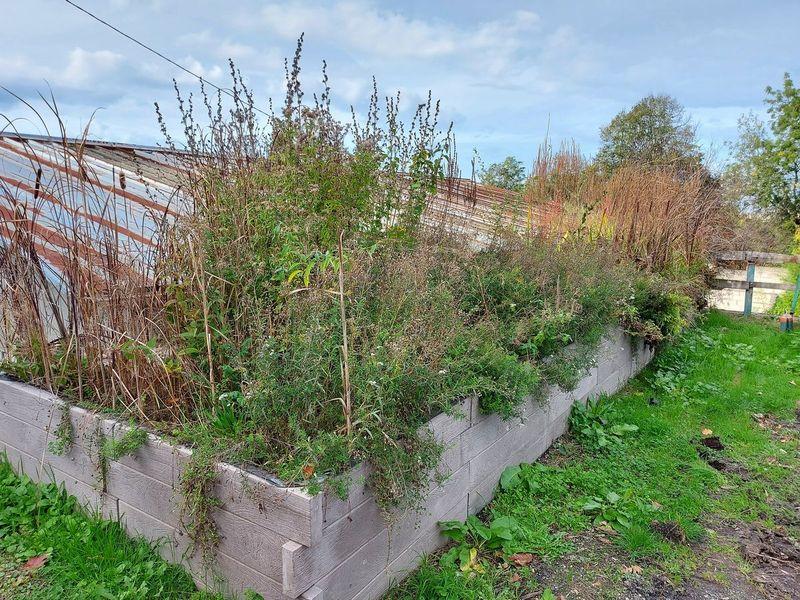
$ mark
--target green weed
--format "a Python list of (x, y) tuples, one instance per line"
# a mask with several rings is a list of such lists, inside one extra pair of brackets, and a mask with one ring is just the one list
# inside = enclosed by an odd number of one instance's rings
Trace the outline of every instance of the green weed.
[(595, 398), (589, 399), (585, 405), (579, 402), (574, 405), (569, 420), (570, 431), (575, 436), (586, 446), (598, 449), (605, 449), (622, 441), (623, 437), (638, 431), (638, 426), (628, 423), (616, 422), (615, 409), (604, 394)]

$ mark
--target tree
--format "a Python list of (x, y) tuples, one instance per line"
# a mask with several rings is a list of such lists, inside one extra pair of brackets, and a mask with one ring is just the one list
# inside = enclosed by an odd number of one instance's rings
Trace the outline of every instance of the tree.
[(764, 138), (754, 161), (754, 192), (759, 203), (773, 208), (784, 217), (800, 226), (800, 89), (795, 86), (789, 74), (785, 73), (782, 89), (767, 88), (765, 101), (768, 106), (768, 110), (771, 135)]
[(736, 142), (729, 145), (731, 152), (730, 161), (725, 167), (722, 177), (722, 185), (723, 197), (744, 212), (750, 213), (758, 208), (756, 183), (756, 167), (759, 162), (764, 151), (767, 137), (767, 131), (765, 125), (753, 111), (739, 117), (738, 124), (738, 138)]
[(523, 162), (512, 156), (508, 156), (500, 163), (494, 163), (481, 170), (480, 175), (481, 181), (486, 184), (510, 190), (521, 191), (524, 187), (526, 179), (526, 171)]
[(623, 164), (631, 163), (655, 166), (672, 166), (682, 171), (694, 169), (702, 163), (703, 156), (695, 138), (695, 127), (687, 115), (683, 106), (673, 97), (666, 95), (650, 95), (641, 100), (629, 110), (618, 113), (608, 125), (601, 130), (602, 143), (595, 160), (604, 172), (610, 173)]

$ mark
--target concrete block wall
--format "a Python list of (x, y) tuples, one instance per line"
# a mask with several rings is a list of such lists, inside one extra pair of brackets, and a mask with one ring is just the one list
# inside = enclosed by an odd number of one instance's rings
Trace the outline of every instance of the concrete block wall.
[(380, 598), (392, 581), (399, 580), (417, 565), (422, 555), (446, 543), (437, 526), (438, 521), (462, 519), (481, 510), (491, 499), (504, 467), (537, 459), (565, 430), (572, 404), (603, 392), (612, 394), (649, 362), (653, 352), (614, 328), (601, 343), (596, 364), (570, 393), (551, 388), (541, 402), (530, 398), (521, 408), (519, 418), (504, 420), (496, 415), (481, 414), (476, 399), (465, 399), (452, 414), (437, 415), (424, 427), (446, 446), (440, 467), (449, 476), (442, 485), (431, 485), (422, 510), (392, 515), (388, 523), (365, 484), (370, 468), (364, 464), (350, 473), (353, 484), (345, 501), (327, 492), (313, 497), (298, 488), (279, 487), (254, 474), (226, 464), (218, 464), (215, 494), (222, 504), (213, 513), (221, 538), (211, 573), (190, 550), (190, 543), (180, 521), (180, 476), (192, 451), (170, 445), (153, 436), (134, 454), (109, 463), (105, 479), (99, 476), (98, 435), (123, 436), (128, 426), (74, 407), (69, 412), (75, 434), (73, 448), (64, 456), (54, 456), (46, 447), (64, 413), (62, 402), (50, 394), (23, 384), (0, 381), (0, 449), (4, 449), (10, 461), (34, 479), (63, 483), (68, 491), (90, 506), (101, 509), (107, 518), (118, 519), (130, 533), (167, 542), (160, 547), (165, 558), (189, 567), (199, 584), (236, 594), (249, 588), (269, 599), (300, 598), (320, 600), (370, 600)]
[[(0, 452), (4, 452), (12, 465), (36, 481), (57, 482), (89, 508), (101, 510), (105, 518), (119, 521), (130, 534), (161, 542), (159, 549), (165, 559), (185, 565), (201, 586), (220, 590), (232, 596), (251, 588), (267, 598), (319, 598), (313, 585), (290, 597), (283, 594), (283, 546), (289, 542), (309, 545), (317, 542), (322, 530), (322, 496), (312, 497), (299, 488), (278, 487), (261, 478), (229, 465), (218, 464), (215, 494), (222, 504), (212, 515), (222, 537), (211, 569), (193, 552), (180, 518), (180, 475), (191, 455), (191, 450), (169, 444), (152, 435), (134, 454), (107, 463), (105, 478), (101, 473), (100, 452), (101, 436), (121, 438), (129, 426), (77, 407), (70, 407), (67, 414), (64, 403), (52, 394), (23, 384), (0, 380)], [(72, 423), (73, 443), (63, 456), (53, 455), (48, 446), (66, 413)]]

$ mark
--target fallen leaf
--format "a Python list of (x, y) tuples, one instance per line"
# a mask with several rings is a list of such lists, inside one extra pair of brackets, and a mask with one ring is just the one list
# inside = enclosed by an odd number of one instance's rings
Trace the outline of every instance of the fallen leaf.
[(713, 432), (711, 429), (705, 428), (700, 432), (705, 436), (708, 436), (713, 434)]
[(607, 522), (603, 521), (596, 527), (600, 530), (610, 535), (617, 535), (617, 531), (612, 528)]
[(637, 565), (633, 565), (629, 566), (623, 567), (622, 572), (625, 573), (630, 574), (634, 574), (638, 575), (642, 573), (643, 570), (641, 566)]
[(521, 581), (521, 577), (518, 573), (514, 573), (510, 578), (510, 582), (515, 583)]
[(50, 555), (42, 554), (31, 558), (23, 564), (22, 568), (26, 570), (31, 570), (39, 568), (43, 566), (47, 561)]
[(307, 464), (303, 467), (302, 471), (305, 477), (308, 478), (312, 477), (315, 471), (315, 466), (311, 464)]
[(533, 560), (533, 555), (530, 553), (515, 553), (509, 557), (512, 562), (516, 565), (521, 567), (529, 565)]

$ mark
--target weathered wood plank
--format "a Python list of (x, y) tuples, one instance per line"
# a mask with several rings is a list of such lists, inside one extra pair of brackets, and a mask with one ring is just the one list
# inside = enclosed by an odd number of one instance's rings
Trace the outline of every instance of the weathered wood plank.
[(0, 379), (0, 411), (14, 417), (20, 421), (27, 423), (43, 430), (49, 428), (53, 432), (60, 421), (65, 403), (53, 394), (26, 384)]
[(453, 414), (443, 413), (436, 416), (425, 425), (419, 428), (418, 434), (422, 435), (429, 433), (440, 443), (446, 444), (450, 442), (470, 426), (470, 399), (465, 399), (453, 408)]
[(776, 253), (744, 251), (729, 251), (727, 252), (719, 252), (714, 255), (716, 260), (721, 262), (734, 261), (774, 264), (796, 263), (800, 262), (800, 255), (792, 255)]
[(106, 478), (107, 491), (115, 496), (125, 503), (177, 529), (180, 529), (180, 520), (179, 499), (171, 486), (116, 461), (110, 461), (107, 467)]
[(526, 444), (509, 455), (506, 462), (498, 466), (479, 480), (473, 479), (474, 484), (470, 486), (468, 493), (468, 514), (477, 514), (492, 498), (504, 469), (508, 466), (525, 462), (533, 462), (546, 451), (550, 444), (549, 431), (543, 431), (538, 438)]
[(106, 519), (115, 520), (118, 515), (118, 508), (117, 499), (111, 495), (102, 492), (93, 485), (88, 484), (63, 471), (53, 467), (47, 463), (42, 466), (39, 459), (5, 442), (0, 442), (0, 452), (4, 452), (13, 469), (19, 474), (23, 473), (34, 481), (46, 484), (53, 483), (63, 486), (68, 493), (76, 497), (80, 505), (93, 511), (97, 511)]
[(751, 288), (749, 287), (764, 289), (784, 290), (791, 291), (795, 289), (795, 285), (790, 283), (768, 282), (749, 282), (744, 280), (722, 279), (718, 278), (711, 281), (711, 287), (714, 289), (737, 289), (746, 290)]
[(202, 557), (191, 552), (188, 538), (174, 527), (120, 500), (121, 521), (129, 533), (142, 536), (153, 541), (160, 540), (164, 542), (159, 548), (161, 555), (167, 560), (183, 565), (191, 571), (196, 582), (202, 587), (215, 591), (221, 591), (238, 597), (246, 590), (256, 591), (267, 600), (290, 600), (283, 595), (280, 582), (266, 574), (230, 556), (220, 547), (215, 555), (215, 566), (209, 571), (202, 563)]
[[(418, 566), (424, 555), (433, 552), (447, 541), (440, 531), (438, 524), (434, 524), (434, 526), (427, 529), (420, 534), (418, 538), (411, 543), (409, 548), (400, 554), (356, 595), (352, 600), (377, 600), (383, 596), (391, 584), (402, 579)], [(453, 509), (443, 516), (441, 520), (456, 520), (463, 521), (466, 517), (466, 497), (463, 497)]]
[(339, 498), (333, 492), (328, 491), (323, 494), (323, 516), (324, 528), (326, 528), (354, 510), (354, 509), (372, 498), (372, 495), (368, 489), (366, 482), (371, 468), (368, 464), (362, 463), (350, 471), (350, 486), (348, 492), (347, 498), (343, 499)]
[[(130, 454), (120, 457), (117, 462), (170, 486), (175, 487), (174, 468), (175, 463), (174, 452), (174, 447), (152, 434), (148, 433), (146, 442)], [(110, 435), (116, 440), (120, 439), (133, 428), (129, 424), (116, 423)]]

